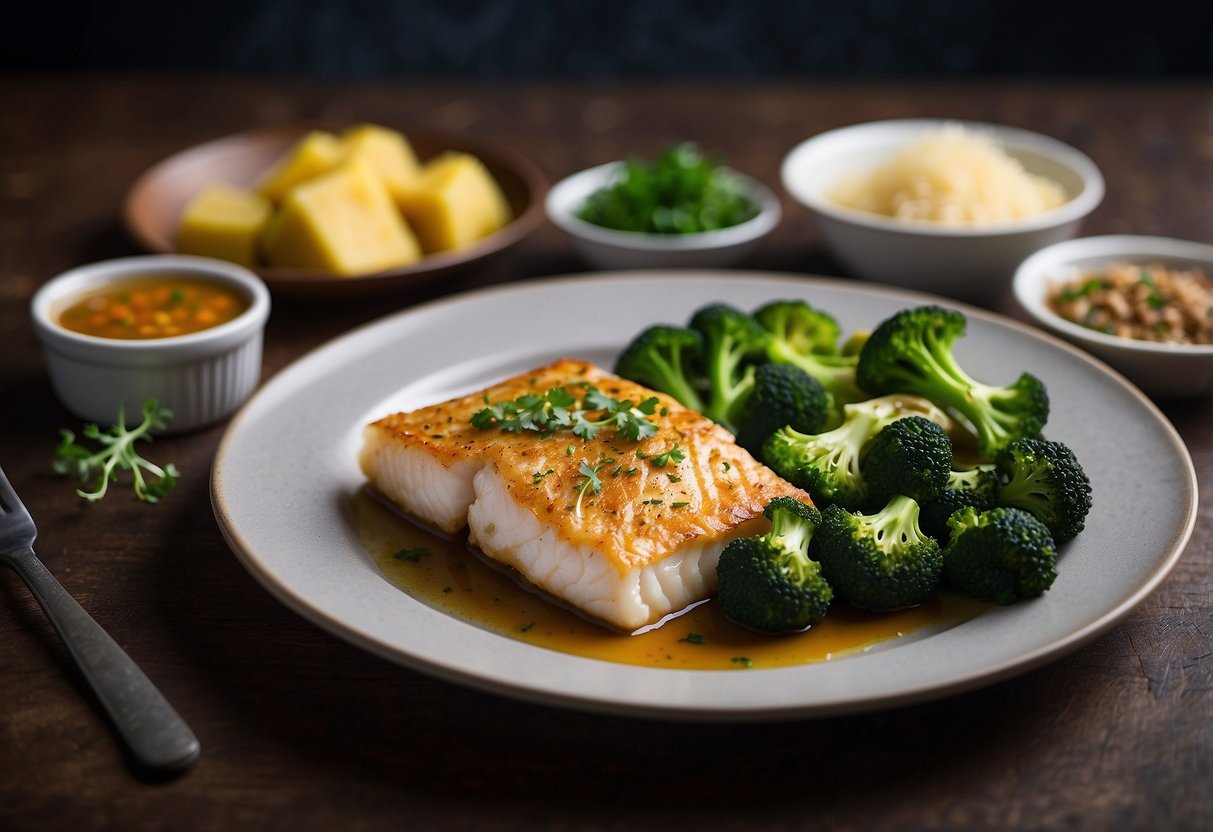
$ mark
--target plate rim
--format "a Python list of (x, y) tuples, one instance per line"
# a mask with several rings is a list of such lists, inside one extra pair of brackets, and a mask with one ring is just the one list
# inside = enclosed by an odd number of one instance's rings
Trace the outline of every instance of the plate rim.
[[(393, 663), (472, 688), (527, 701), (592, 712), (678, 721), (763, 722), (858, 713), (898, 707), (951, 696), (1020, 675), (1076, 650), (1107, 632), (1137, 608), (1170, 574), (1182, 556), (1194, 530), (1198, 514), (1198, 481), (1193, 460), (1181, 436), (1163, 412), (1127, 379), (1092, 356), (1050, 334), (996, 312), (925, 293), (834, 277), (788, 272), (697, 269), (658, 269), (559, 275), (515, 283), (500, 284), (433, 300), (371, 320), (318, 346), (292, 361), (265, 383), (231, 420), (220, 442), (210, 474), (211, 506), (223, 537), (244, 568), (280, 603), (329, 633)], [(1183, 465), (1182, 485), (1188, 500), (1182, 524), (1160, 550), (1160, 558), (1145, 580), (1095, 619), (1060, 638), (997, 664), (958, 674), (943, 683), (928, 681), (893, 692), (856, 700), (758, 708), (711, 703), (673, 706), (573, 695), (516, 680), (491, 679), (394, 648), (360, 629), (317, 608), (264, 567), (234, 524), (221, 484), (226, 456), (249, 415), (262, 402), (289, 386), (295, 377), (326, 356), (339, 354), (347, 345), (401, 325), (397, 322), (463, 304), (489, 302), (501, 295), (551, 289), (573, 290), (589, 281), (606, 284), (649, 282), (656, 278), (678, 280), (710, 279), (784, 281), (805, 290), (817, 286), (911, 302), (943, 303), (1004, 328), (1009, 328), (1071, 355), (1128, 392), (1158, 426)], [(722, 674), (738, 671), (681, 671), (669, 669), (639, 668), (652, 673)], [(746, 673), (778, 674), (794, 668), (749, 669)], [(598, 662), (571, 655), (557, 654), (571, 662)]]

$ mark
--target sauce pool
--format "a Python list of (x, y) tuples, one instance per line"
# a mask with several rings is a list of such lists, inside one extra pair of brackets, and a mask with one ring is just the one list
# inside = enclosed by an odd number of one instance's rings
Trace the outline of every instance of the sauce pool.
[(67, 330), (98, 337), (127, 340), (157, 339), (189, 334), (212, 328), (233, 320), (248, 308), (250, 302), (241, 292), (224, 283), (178, 274), (167, 273), (122, 280), (79, 296), (59, 316), (58, 323)]
[(514, 576), (488, 565), (460, 539), (445, 539), (409, 521), (362, 489), (353, 499), (353, 518), (361, 542), (387, 579), (418, 600), (461, 619), (510, 638), (565, 653), (626, 664), (677, 669), (734, 669), (789, 666), (829, 660), (928, 630), (937, 631), (965, 622), (990, 606), (946, 592), (938, 592), (928, 603), (908, 610), (879, 614), (855, 610), (836, 600), (824, 621), (806, 632), (781, 636), (759, 635), (729, 622), (711, 599), (665, 621), (662, 626), (631, 634), (614, 631), (584, 618), (554, 600), (522, 585)]

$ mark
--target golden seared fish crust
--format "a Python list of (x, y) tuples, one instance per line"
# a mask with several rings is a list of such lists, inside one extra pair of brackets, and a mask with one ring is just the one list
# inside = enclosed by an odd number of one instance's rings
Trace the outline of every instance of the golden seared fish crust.
[[(720, 552), (731, 539), (765, 530), (764, 506), (775, 496), (790, 495), (809, 502), (809, 495), (789, 484), (736, 445), (730, 433), (666, 396), (619, 378), (588, 362), (564, 359), (473, 394), (406, 413), (393, 414), (366, 426), (360, 464), (375, 489), (408, 513), (449, 533), (468, 527), (470, 541), (490, 557), (512, 567), (536, 585), (585, 612), (622, 629), (635, 631), (708, 596), (715, 588), (715, 565)], [(661, 405), (648, 419), (658, 427), (657, 434), (639, 441), (624, 439), (613, 427), (602, 428), (594, 439), (579, 439), (567, 428), (544, 434), (531, 430), (513, 432), (472, 426), (472, 415), (487, 405), (563, 386), (581, 402), (587, 384), (613, 398), (637, 403), (656, 395)], [(589, 488), (583, 466), (596, 470), (600, 491)]]

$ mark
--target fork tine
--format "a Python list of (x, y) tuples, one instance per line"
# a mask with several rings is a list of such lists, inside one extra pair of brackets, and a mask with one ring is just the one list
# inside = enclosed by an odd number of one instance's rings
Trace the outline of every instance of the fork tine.
[(21, 547), (31, 547), (38, 534), (31, 516), (13, 488), (2, 468), (0, 468), (0, 554)]

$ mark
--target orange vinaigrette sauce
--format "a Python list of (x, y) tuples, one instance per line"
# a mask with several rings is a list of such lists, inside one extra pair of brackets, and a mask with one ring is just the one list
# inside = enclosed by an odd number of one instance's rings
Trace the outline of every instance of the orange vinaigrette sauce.
[(59, 315), (58, 324), (69, 330), (92, 336), (125, 340), (140, 340), (171, 337), (199, 332), (233, 320), (248, 308), (249, 302), (240, 292), (223, 283), (190, 277), (183, 274), (165, 273), (119, 281), (81, 295)]
[(361, 542), (386, 577), (414, 598), (456, 617), (517, 640), (569, 654), (627, 664), (678, 669), (726, 669), (791, 666), (827, 660), (910, 635), (925, 628), (942, 629), (968, 621), (989, 606), (942, 591), (925, 604), (908, 610), (878, 614), (862, 612), (835, 601), (824, 622), (803, 633), (781, 636), (762, 636), (726, 621), (717, 604), (709, 600), (669, 618), (661, 626), (626, 635), (585, 619), (551, 598), (521, 586), (519, 580), (471, 552), (464, 539), (446, 539), (411, 522), (378, 500), (364, 487), (353, 499), (353, 517)]

